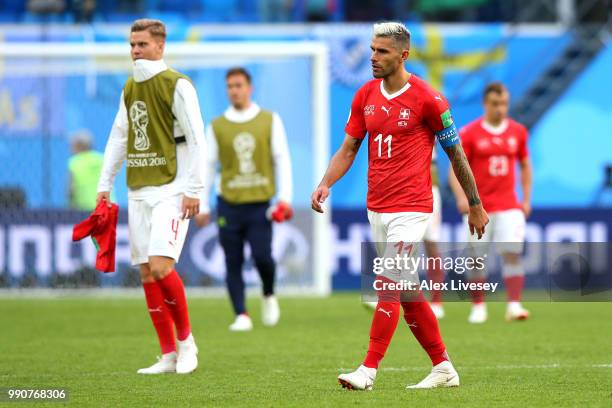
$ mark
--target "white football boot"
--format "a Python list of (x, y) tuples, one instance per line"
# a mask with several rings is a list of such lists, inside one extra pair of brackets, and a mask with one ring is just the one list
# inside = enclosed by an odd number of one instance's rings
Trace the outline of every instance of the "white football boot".
[(251, 318), (246, 314), (239, 314), (241, 315), (237, 315), (235, 321), (229, 326), (229, 330), (232, 331), (249, 331), (253, 329), (253, 324)]
[(186, 339), (182, 341), (178, 341), (178, 354), (176, 366), (176, 374), (188, 374), (192, 372), (197, 368), (198, 364), (198, 357), (197, 359), (198, 350), (193, 337), (191, 333)]
[(275, 326), (278, 322), (280, 318), (280, 311), (279, 304), (277, 298), (273, 295), (268, 296), (264, 296), (262, 299), (262, 321), (265, 326)]
[(440, 320), (445, 317), (445, 312), (443, 307), (441, 303), (435, 303), (431, 302), (430, 305), (432, 311), (437, 319)]
[(468, 318), (468, 322), (474, 324), (480, 324), (486, 322), (488, 316), (486, 304), (483, 301), (482, 303), (472, 304), (471, 312)]
[(362, 365), (355, 371), (350, 373), (340, 374), (338, 377), (338, 381), (342, 386), (344, 388), (351, 390), (363, 390), (368, 391), (372, 390), (377, 370), (373, 368), (369, 368)]
[(509, 302), (507, 306), (505, 317), (506, 321), (520, 321), (525, 320), (529, 318), (530, 314), (528, 310), (524, 309), (520, 302)]
[(178, 353), (174, 352), (164, 354), (160, 357), (158, 357), (158, 361), (150, 367), (140, 369), (136, 372), (139, 374), (154, 374), (175, 373), (177, 364), (177, 354)]
[(433, 367), (431, 373), (420, 382), (414, 385), (409, 385), (405, 388), (412, 389), (425, 389), (441, 387), (456, 387), (460, 385), (458, 374), (450, 362), (451, 361), (444, 361)]

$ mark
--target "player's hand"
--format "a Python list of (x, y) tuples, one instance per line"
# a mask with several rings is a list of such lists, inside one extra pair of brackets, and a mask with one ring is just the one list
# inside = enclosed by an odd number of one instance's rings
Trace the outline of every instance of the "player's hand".
[(322, 205), (325, 201), (329, 195), (329, 188), (324, 185), (319, 185), (313, 193), (311, 197), (311, 208), (315, 211), (320, 213), (324, 212)]
[(110, 198), (110, 192), (106, 191), (107, 192), (98, 192), (96, 199), (96, 207), (101, 201), (105, 201), (108, 207), (110, 208), (112, 205)]
[(200, 213), (195, 216), (195, 221), (197, 226), (201, 228), (206, 226), (210, 223), (211, 217), (210, 213)]
[(489, 218), (486, 212), (482, 206), (482, 204), (478, 204), (469, 207), (468, 222), (470, 233), (472, 236), (476, 232), (480, 241), (485, 231), (485, 227), (489, 222)]
[(522, 210), (526, 219), (527, 218), (531, 215), (532, 210), (530, 202), (528, 202), (524, 201), (522, 204)]
[(181, 219), (189, 219), (199, 214), (200, 200), (197, 198), (192, 198), (185, 196), (183, 196), (181, 208)]
[(467, 214), (469, 211), (469, 205), (468, 201), (466, 197), (463, 197), (456, 200), (457, 209), (460, 214)]

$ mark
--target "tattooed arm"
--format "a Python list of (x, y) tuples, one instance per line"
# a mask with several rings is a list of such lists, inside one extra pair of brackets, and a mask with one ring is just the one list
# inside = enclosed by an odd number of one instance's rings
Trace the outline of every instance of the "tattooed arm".
[(480, 200), (473, 175), (466, 156), (460, 143), (444, 149), (448, 156), (451, 163), (452, 172), (449, 172), (449, 182), (458, 202), (465, 200), (469, 207), (470, 205), (480, 204)]
[(329, 190), (335, 182), (337, 182), (349, 170), (364, 139), (355, 138), (347, 134), (341, 146), (332, 158), (326, 171), (321, 181), (311, 197), (311, 205), (312, 209), (320, 213), (324, 213), (321, 205), (329, 195)]
[[(444, 149), (448, 156), (452, 167), (452, 171), (449, 175), (449, 182), (454, 193), (457, 199), (459, 210), (463, 211), (464, 204), (467, 200), (468, 223), (472, 235), (476, 230), (479, 240), (484, 233), (485, 226), (488, 222), (488, 217), (481, 203), (474, 178), (467, 159), (460, 142), (451, 146), (445, 147)], [(460, 186), (461, 190), (458, 188), (457, 184)]]

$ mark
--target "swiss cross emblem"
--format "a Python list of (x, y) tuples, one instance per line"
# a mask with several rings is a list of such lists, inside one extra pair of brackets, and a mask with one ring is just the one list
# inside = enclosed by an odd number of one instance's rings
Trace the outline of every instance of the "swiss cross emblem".
[(370, 115), (374, 115), (375, 105), (367, 105), (364, 109), (364, 114), (365, 116)]
[(403, 108), (400, 110), (399, 117), (399, 118), (404, 120), (408, 120), (410, 116), (410, 109), (408, 108)]

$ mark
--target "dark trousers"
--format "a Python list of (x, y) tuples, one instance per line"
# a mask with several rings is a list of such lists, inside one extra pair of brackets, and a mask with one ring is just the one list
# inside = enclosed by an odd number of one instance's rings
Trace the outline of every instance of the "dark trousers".
[(242, 274), (244, 259), (244, 242), (249, 242), (254, 262), (262, 281), (264, 296), (272, 295), (274, 291), (275, 263), (272, 257), (271, 243), (272, 239), (272, 224), (266, 217), (266, 211), (269, 206), (269, 202), (246, 204), (231, 204), (218, 196), (218, 221), (220, 242), (225, 254), (226, 272), (226, 282), (231, 301), (236, 315), (246, 313), (245, 302), (245, 286)]

